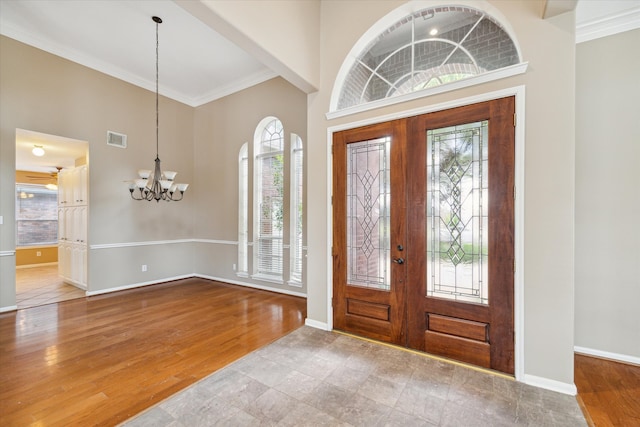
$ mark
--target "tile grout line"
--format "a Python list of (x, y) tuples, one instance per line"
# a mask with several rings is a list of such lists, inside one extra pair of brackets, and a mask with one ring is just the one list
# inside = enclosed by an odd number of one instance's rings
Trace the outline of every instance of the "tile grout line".
[(331, 332), (341, 335), (350, 337), (364, 341), (381, 345), (413, 354), (439, 361), (466, 368), (480, 372), (489, 374), (512, 381), (516, 381), (514, 377), (503, 373), (460, 362), (412, 349), (368, 338), (337, 330), (332, 330)]

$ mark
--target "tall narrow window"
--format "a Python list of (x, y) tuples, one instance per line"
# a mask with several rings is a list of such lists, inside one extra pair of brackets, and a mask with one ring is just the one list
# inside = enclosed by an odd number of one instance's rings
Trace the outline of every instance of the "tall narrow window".
[(290, 243), (291, 247), (290, 258), (290, 282), (295, 285), (301, 285), (302, 281), (303, 262), (303, 258), (302, 254), (303, 250), (303, 149), (302, 140), (298, 135), (292, 134), (291, 143), (291, 167), (290, 171), (291, 175), (291, 216)]
[(282, 280), (283, 270), (283, 238), (284, 218), (283, 214), (284, 174), (284, 140), (282, 123), (278, 119), (271, 117), (262, 121), (257, 130), (256, 135), (254, 154), (254, 232), (256, 244), (254, 248), (254, 270), (257, 276), (278, 280)]
[(237, 274), (242, 275), (248, 274), (248, 144), (244, 143), (240, 150), (238, 159), (239, 165), (239, 194), (238, 217), (238, 265)]

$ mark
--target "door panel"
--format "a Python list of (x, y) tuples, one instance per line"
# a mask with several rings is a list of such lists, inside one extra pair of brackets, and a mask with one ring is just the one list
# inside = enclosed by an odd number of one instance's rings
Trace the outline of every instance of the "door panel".
[(408, 309), (409, 347), (509, 373), (514, 371), (513, 305), (514, 161), (514, 97), (415, 117), (409, 120), (408, 167), (413, 178), (408, 187), (408, 249), (412, 255), (406, 263), (411, 284), (408, 288)]
[(336, 133), (334, 137), (333, 213), (334, 321), (335, 328), (513, 374), (514, 359), (513, 315), (514, 155), (514, 98), (512, 97)]
[(338, 329), (361, 334), (377, 339), (404, 345), (406, 334), (405, 319), (405, 265), (391, 261), (403, 257), (398, 247), (405, 239), (405, 178), (405, 125), (396, 121), (338, 133), (334, 135), (333, 160), (335, 173), (333, 190), (334, 212), (333, 260), (334, 266), (334, 325)]

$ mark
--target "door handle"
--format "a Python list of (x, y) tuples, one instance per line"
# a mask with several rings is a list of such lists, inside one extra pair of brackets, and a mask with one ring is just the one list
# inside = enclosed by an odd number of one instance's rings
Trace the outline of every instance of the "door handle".
[(402, 258), (394, 258), (393, 261), (394, 262), (398, 264), (404, 264), (404, 259)]

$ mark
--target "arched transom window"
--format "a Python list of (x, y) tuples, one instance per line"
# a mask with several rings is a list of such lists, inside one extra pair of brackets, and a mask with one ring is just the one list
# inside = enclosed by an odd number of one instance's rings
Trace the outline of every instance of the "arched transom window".
[(448, 6), (424, 9), (407, 16), (385, 30), (354, 58), (339, 95), (337, 106), (339, 110), (382, 99), (423, 90), (480, 75), (521, 63), (517, 45), (500, 23), (484, 12), (470, 7)]

